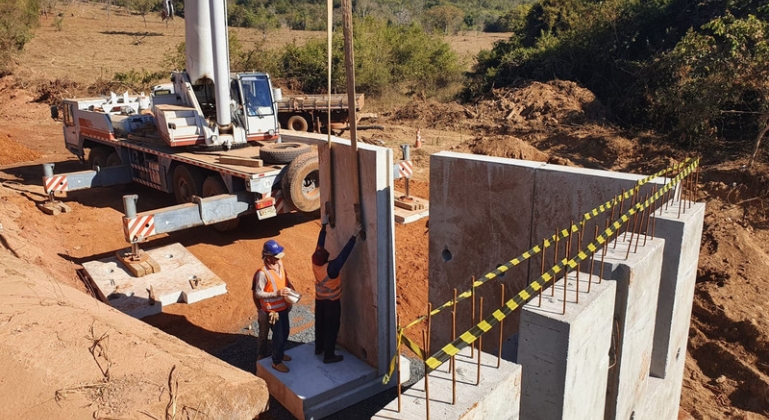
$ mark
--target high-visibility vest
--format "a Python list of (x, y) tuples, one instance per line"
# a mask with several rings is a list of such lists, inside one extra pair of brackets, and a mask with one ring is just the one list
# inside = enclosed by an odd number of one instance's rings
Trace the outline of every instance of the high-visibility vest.
[(316, 299), (321, 300), (338, 300), (340, 297), (342, 292), (341, 287), (341, 275), (334, 279), (329, 278), (327, 271), (328, 263), (321, 266), (313, 265), (313, 270), (316, 281), (315, 282)]
[[(265, 275), (267, 279), (267, 282), (264, 289), (265, 292), (277, 292), (285, 288), (287, 284), (285, 272), (282, 262), (278, 261), (278, 265), (279, 267), (277, 272), (269, 269), (265, 266), (260, 269)], [(278, 312), (287, 309), (288, 305), (287, 301), (281, 296), (277, 296), (279, 297), (260, 299), (263, 310), (267, 312)]]

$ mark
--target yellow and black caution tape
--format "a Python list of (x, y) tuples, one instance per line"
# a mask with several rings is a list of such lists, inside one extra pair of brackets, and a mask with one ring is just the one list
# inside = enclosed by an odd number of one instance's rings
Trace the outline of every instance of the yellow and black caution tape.
[(546, 284), (554, 279), (567, 266), (572, 270), (577, 268), (579, 263), (587, 259), (598, 250), (600, 245), (607, 243), (610, 237), (616, 233), (622, 225), (628, 222), (632, 216), (643, 211), (660, 198), (694, 170), (698, 164), (697, 160), (691, 165), (682, 171), (659, 191), (645, 201), (639, 202), (616, 220), (594, 241), (590, 243), (573, 258), (568, 260), (565, 258), (505, 303), (502, 308), (496, 310), (469, 330), (462, 334), (453, 342), (446, 345), (437, 352), (425, 360), (428, 371), (434, 370), (472, 343), (511, 313), (523, 305), (543, 289)]
[[(542, 247), (538, 244), (519, 256), (498, 267), (485, 275), (480, 279), (474, 281), (470, 289), (458, 295), (456, 300), (457, 303), (472, 296), (474, 289), (499, 276), (556, 243), (561, 239), (568, 238), (572, 233), (576, 233), (585, 222), (606, 212), (621, 202), (633, 196), (640, 187), (654, 179), (670, 173), (675, 173), (691, 162), (691, 157), (676, 165), (664, 169), (637, 181), (636, 187), (630, 189), (584, 214), (581, 222), (559, 232), (542, 241)], [(432, 310), (430, 314), (421, 316), (398, 330), (397, 337), (398, 349), (403, 342), (423, 361), (426, 357), (426, 352), (414, 342), (404, 335), (405, 330), (414, 326), (427, 319), (428, 316), (433, 316), (445, 309), (453, 306), (455, 301), (451, 300)], [(679, 172), (675, 178), (675, 182), (671, 181), (650, 200), (655, 201), (668, 191), (684, 177), (690, 173), (697, 165), (699, 161), (695, 161), (685, 172)], [(383, 383), (387, 383), (391, 377), (395, 364), (396, 355), (391, 360), (389, 373), (384, 376)], [(535, 285), (536, 281), (529, 286)]]

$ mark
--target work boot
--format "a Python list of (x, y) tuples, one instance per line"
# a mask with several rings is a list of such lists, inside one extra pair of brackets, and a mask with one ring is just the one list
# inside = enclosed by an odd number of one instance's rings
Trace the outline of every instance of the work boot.
[(292, 359), (292, 357), (284, 354), (283, 359), (281, 360), (286, 361), (291, 361)]
[(289, 368), (285, 365), (283, 363), (279, 363), (277, 364), (273, 363), (272, 366), (274, 369), (280, 372), (285, 373), (289, 372)]
[(324, 358), (323, 363), (326, 364), (337, 363), (342, 361), (343, 359), (343, 355), (336, 355), (330, 358)]

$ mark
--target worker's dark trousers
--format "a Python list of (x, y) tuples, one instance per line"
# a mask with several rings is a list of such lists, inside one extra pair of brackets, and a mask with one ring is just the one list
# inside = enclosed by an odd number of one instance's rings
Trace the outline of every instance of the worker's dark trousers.
[(258, 331), (258, 356), (270, 356), (271, 350), (268, 346), (269, 342), (268, 338), (270, 329), (269, 318), (267, 313), (261, 310), (257, 310), (257, 315), (258, 323), (257, 321)]
[(288, 340), (290, 329), (289, 314), (290, 310), (278, 311), (279, 317), (277, 322), (271, 325), (272, 335), (272, 358), (273, 364), (278, 364), (283, 362), (283, 359), (285, 346)]
[(315, 354), (324, 354), (324, 359), (329, 359), (335, 357), (335, 346), (340, 326), (341, 305), (339, 299), (335, 300), (321, 300), (315, 299)]

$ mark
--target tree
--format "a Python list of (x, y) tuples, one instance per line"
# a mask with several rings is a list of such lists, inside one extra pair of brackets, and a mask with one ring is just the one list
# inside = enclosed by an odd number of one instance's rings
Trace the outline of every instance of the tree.
[(668, 87), (659, 91), (656, 98), (658, 106), (677, 118), (678, 129), (689, 136), (696, 137), (708, 136), (720, 127), (727, 126), (735, 120), (747, 116), (755, 128), (754, 150), (750, 163), (755, 159), (762, 139), (769, 130), (769, 31), (769, 24), (753, 15), (740, 19), (728, 14), (704, 24), (700, 31), (690, 30), (671, 52), (663, 58), (664, 71), (673, 76), (673, 83)]
[(451, 5), (443, 5), (441, 6), (435, 6), (427, 10), (425, 14), (427, 22), (429, 22), (435, 28), (439, 28), (444, 34), (455, 33), (459, 28), (465, 15), (465, 13), (458, 7)]
[(159, 2), (158, 0), (131, 0), (130, 6), (134, 11), (142, 17), (144, 24), (145, 28), (147, 27), (146, 16), (148, 14), (156, 7), (158, 6)]

